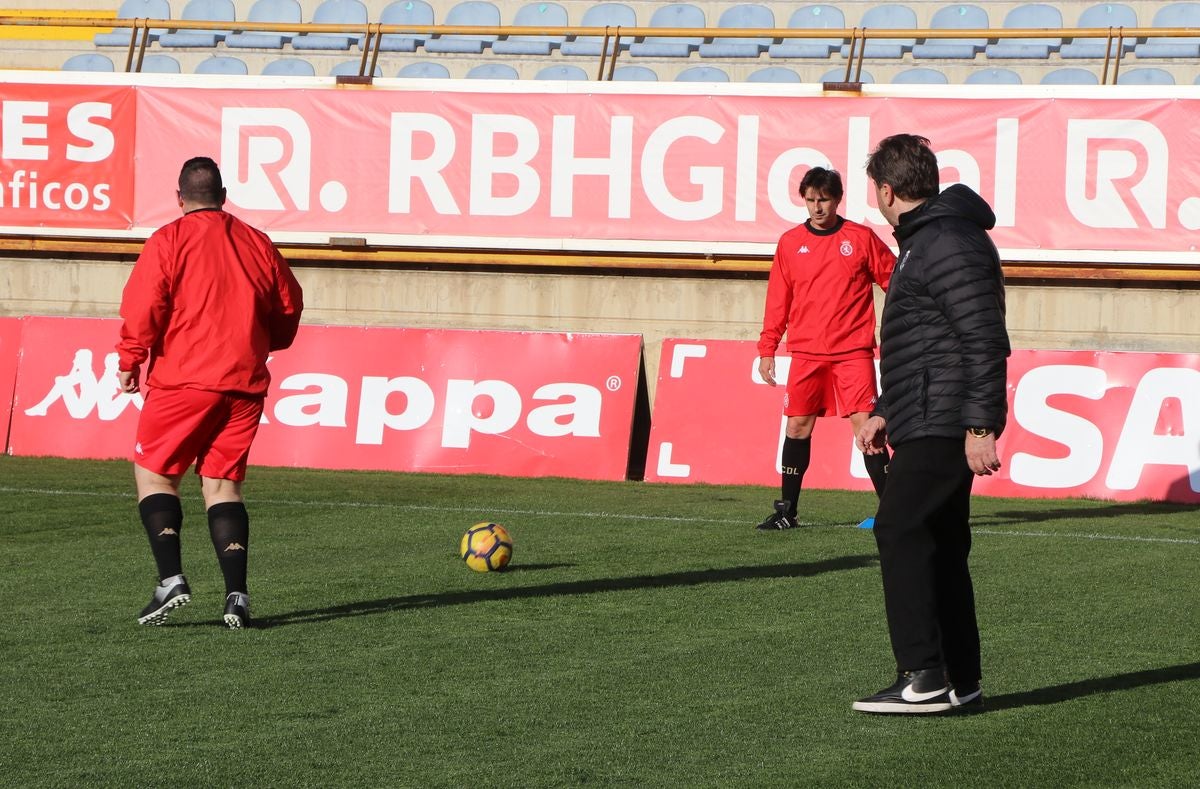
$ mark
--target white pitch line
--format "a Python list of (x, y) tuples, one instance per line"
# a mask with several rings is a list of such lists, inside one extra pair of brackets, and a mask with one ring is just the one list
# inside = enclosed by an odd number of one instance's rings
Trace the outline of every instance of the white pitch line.
[[(519, 515), (537, 517), (555, 517), (641, 521), (705, 523), (727, 525), (746, 525), (744, 520), (706, 518), (687, 516), (651, 515), (604, 512), (577, 512), (488, 508), (486, 512), (504, 515)], [(973, 527), (971, 533), (979, 535), (1036, 538), (1066, 538), (1099, 541), (1200, 545), (1200, 539), (1114, 535), (1109, 534), (1007, 530)], [(252, 498), (251, 503), (291, 506), (362, 509), (395, 509), (413, 511), (428, 511), (478, 513), (479, 508), (364, 502), (346, 502)], [(124, 493), (0, 487), (0, 493), (13, 493), (43, 495), (62, 495), (107, 498), (134, 498), (133, 492)], [(837, 528), (859, 528), (857, 523), (831, 524)], [(806, 522), (803, 526), (814, 526)]]

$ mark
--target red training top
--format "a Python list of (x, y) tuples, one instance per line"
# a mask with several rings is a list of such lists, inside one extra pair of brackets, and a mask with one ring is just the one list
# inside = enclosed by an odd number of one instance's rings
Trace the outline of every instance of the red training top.
[(130, 371), (151, 357), (145, 382), (149, 387), (195, 389), (265, 396), (271, 378), (265, 364), (270, 351), (288, 348), (296, 335), (303, 305), (301, 288), (288, 265), (265, 234), (220, 209), (198, 209), (159, 229), (148, 239), (124, 289), (120, 313), (124, 320), (118, 347), (121, 371)]
[(875, 345), (875, 318), (872, 282), (886, 290), (895, 262), (895, 256), (872, 229), (839, 216), (836, 226), (827, 230), (813, 229), (808, 222), (788, 231), (780, 238), (769, 277), (762, 330), (757, 347), (759, 357), (773, 356), (786, 329), (788, 352), (799, 357), (821, 360), (872, 356)]

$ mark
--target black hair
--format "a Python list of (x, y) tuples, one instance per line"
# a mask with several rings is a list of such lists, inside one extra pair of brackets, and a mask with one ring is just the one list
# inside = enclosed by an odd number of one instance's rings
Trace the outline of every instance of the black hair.
[(840, 174), (835, 170), (819, 167), (812, 167), (802, 179), (799, 186), (799, 193), (803, 198), (809, 189), (816, 189), (818, 193), (840, 201), (844, 193), (842, 180)]
[(185, 162), (179, 174), (178, 185), (180, 197), (188, 202), (219, 206), (224, 202), (225, 195), (221, 173), (216, 163), (209, 157), (195, 157)]
[(885, 184), (890, 186), (897, 197), (906, 200), (924, 200), (936, 196), (940, 191), (939, 171), (936, 157), (927, 138), (910, 134), (896, 134), (883, 139), (869, 156), (866, 168), (867, 175), (878, 185)]

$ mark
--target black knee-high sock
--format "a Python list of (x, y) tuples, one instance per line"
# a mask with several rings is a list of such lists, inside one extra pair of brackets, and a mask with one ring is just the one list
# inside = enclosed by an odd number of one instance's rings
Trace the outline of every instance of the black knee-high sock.
[(207, 511), (211, 537), (225, 582), (226, 594), (233, 592), (247, 592), (247, 563), (249, 522), (247, 510), (242, 502), (225, 502), (211, 506)]
[(798, 501), (802, 487), (803, 478), (809, 466), (811, 457), (811, 437), (802, 439), (797, 438), (785, 437), (783, 444), (781, 456), (782, 476), (782, 499), (789, 502), (790, 512), (793, 516), (797, 513)]
[(180, 500), (177, 496), (167, 493), (156, 493), (146, 497), (139, 502), (138, 507), (140, 516), (149, 539), (150, 545), (157, 567), (160, 581), (182, 573), (181, 564), (181, 552), (179, 535), (182, 527), (183, 515)]
[(864, 462), (868, 475), (871, 480), (877, 496), (881, 497), (887, 480), (887, 469), (890, 462), (890, 454), (885, 447), (881, 454), (864, 454)]

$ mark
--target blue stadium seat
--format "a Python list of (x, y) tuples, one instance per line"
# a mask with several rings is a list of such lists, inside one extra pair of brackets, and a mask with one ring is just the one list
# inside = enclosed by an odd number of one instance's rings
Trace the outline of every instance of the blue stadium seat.
[[(839, 37), (829, 39), (784, 39), (780, 43), (772, 44), (768, 49), (769, 56), (773, 58), (812, 58), (821, 59), (829, 57), (830, 53), (841, 46), (844, 40)], [(844, 13), (834, 5), (808, 5), (793, 12), (786, 26), (791, 29), (846, 29)]]
[[(424, 0), (397, 0), (384, 7), (379, 20), (381, 24), (402, 25), (433, 25), (435, 20), (434, 9)], [(380, 37), (379, 50), (389, 52), (414, 52), (425, 40), (426, 34), (412, 32), (403, 34), (384, 34)]]
[[(297, 0), (256, 0), (250, 10), (246, 21), (258, 23), (275, 23), (282, 24), (302, 22), (302, 10)], [(239, 32), (227, 35), (224, 42), (226, 47), (238, 48), (279, 49), (297, 33), (249, 32)]]
[[(565, 41), (565, 36), (555, 35), (536, 36), (532, 35), (511, 35), (506, 38), (494, 41), (491, 48), (494, 53), (505, 54), (547, 56)], [(565, 27), (569, 24), (567, 12), (560, 4), (549, 2), (534, 2), (523, 6), (517, 10), (512, 23), (513, 26), (542, 27)]]
[(1053, 70), (1043, 75), (1040, 84), (1063, 85), (1099, 85), (1099, 79), (1095, 73), (1086, 69), (1071, 67), (1065, 67)]
[(675, 82), (729, 82), (730, 79), (728, 75), (722, 68), (710, 66), (696, 66), (685, 69), (675, 76)]
[(66, 71), (109, 72), (116, 71), (111, 59), (105, 55), (97, 53), (81, 53), (68, 58), (62, 65), (61, 70)]
[(174, 58), (168, 55), (154, 53), (145, 55), (142, 61), (140, 69), (140, 73), (152, 73), (177, 74), (181, 73), (180, 63)]
[[(859, 24), (859, 28), (874, 29), (913, 29), (918, 27), (915, 13), (910, 7), (894, 4), (885, 4), (870, 7), (864, 14)], [(901, 58), (906, 50), (910, 50), (915, 44), (915, 39), (887, 39), (867, 40), (862, 55), (867, 58), (879, 58), (892, 59)], [(841, 52), (844, 58), (849, 55), (849, 44), (842, 46)]]
[(1126, 85), (1175, 85), (1176, 81), (1171, 73), (1163, 69), (1157, 68), (1136, 68), (1119, 72), (1117, 79), (1117, 84)]
[[(647, 36), (644, 40), (630, 45), (629, 53), (634, 56), (671, 57), (687, 57), (704, 42), (703, 37), (671, 37)], [(649, 27), (676, 28), (692, 27), (699, 28), (707, 27), (704, 12), (696, 6), (685, 3), (674, 3), (657, 7), (650, 20)]]
[(586, 81), (590, 79), (589, 75), (579, 66), (571, 65), (552, 65), (543, 68), (535, 75), (534, 79), (543, 80)]
[[(1076, 28), (1133, 28), (1137, 26), (1136, 12), (1129, 6), (1121, 4), (1107, 3), (1089, 7), (1081, 13)], [(1089, 58), (1094, 59), (1104, 59), (1108, 38), (1088, 37), (1080, 37), (1062, 45), (1059, 51), (1060, 56), (1065, 59)], [(1126, 37), (1123, 42), (1122, 51), (1133, 49), (1136, 42), (1131, 38)], [(1116, 57), (1116, 42), (1115, 37), (1110, 45), (1109, 54)]]
[[(820, 77), (819, 82), (823, 83), (830, 82), (841, 82), (845, 81), (845, 67), (839, 67), (826, 72)], [(874, 83), (875, 81), (870, 72), (863, 70), (859, 75), (859, 81), (863, 84)]]
[[(171, 19), (170, 4), (165, 0), (124, 0), (117, 12), (117, 19)], [(93, 41), (96, 46), (128, 46), (131, 38), (131, 29), (115, 29), (110, 33), (99, 33), (94, 36)], [(150, 29), (149, 41), (153, 41), (168, 31), (161, 28)]]
[[(632, 8), (621, 3), (609, 2), (590, 6), (583, 15), (580, 25), (587, 27), (636, 27), (636, 13)], [(603, 37), (597, 36), (579, 36), (562, 44), (560, 50), (565, 55), (600, 56)], [(628, 49), (630, 44), (627, 36), (621, 39), (621, 49)], [(613, 54), (613, 45), (611, 37), (607, 54)]]
[[(1050, 52), (1059, 48), (1062, 42), (1062, 38), (1016, 38), (999, 40), (997, 44), (989, 44), (985, 49), (986, 56), (990, 59), (1009, 59), (1013, 58), (1042, 59), (1048, 58)], [(1006, 15), (1002, 27), (1012, 29), (1062, 29), (1062, 14), (1056, 6), (1034, 3), (1016, 7)]]
[[(236, 14), (233, 0), (189, 0), (179, 17), (184, 20), (196, 21), (234, 22)], [(160, 35), (159, 44), (163, 47), (215, 47), (218, 41), (223, 40), (229, 31), (225, 29), (217, 30), (185, 29)]]
[(1019, 73), (1009, 69), (1001, 68), (987, 68), (974, 71), (964, 80), (964, 84), (1000, 85), (1012, 84), (1022, 84), (1023, 81)]
[(897, 73), (891, 79), (891, 84), (947, 84), (949, 81), (943, 71), (930, 68), (918, 67), (904, 70)]
[[(912, 53), (914, 59), (927, 58), (956, 59), (972, 59), (985, 48), (988, 42), (986, 38), (962, 39), (929, 39), (913, 46)], [(954, 5), (941, 8), (933, 15), (929, 27), (936, 30), (965, 29), (986, 29), (990, 26), (987, 12), (982, 8), (972, 5)]]
[[(354, 59), (337, 63), (329, 70), (329, 76), (359, 76), (361, 65), (361, 59)], [(381, 77), (382, 73), (380, 67), (375, 66), (373, 77)]]
[(760, 69), (750, 74), (747, 78), (746, 82), (771, 83), (797, 83), (801, 82), (799, 75), (792, 69), (777, 66), (773, 66)]
[(449, 71), (442, 63), (424, 62), (417, 62), (407, 64), (399, 70), (396, 77), (405, 78), (436, 79), (445, 79), (450, 77)]
[[(451, 8), (442, 23), (448, 25), (500, 26), (500, 13), (498, 7), (486, 0), (464, 0)], [(429, 39), (424, 44), (425, 51), (433, 53), (454, 53), (479, 54), (498, 37), (494, 35), (463, 35), (455, 34)]]
[(652, 69), (644, 66), (634, 65), (629, 66), (620, 66), (615, 69), (612, 76), (612, 81), (633, 81), (654, 82), (658, 81), (657, 73)]
[(200, 62), (195, 69), (196, 74), (245, 75), (249, 73), (246, 63), (239, 58), (228, 56), (212, 56)]
[[(715, 38), (712, 42), (699, 46), (700, 57), (731, 58), (738, 58), (742, 57), (757, 58), (773, 44), (773, 38), (753, 38), (736, 37), (732, 38)], [(718, 28), (774, 29), (776, 25), (773, 12), (767, 7), (755, 4), (742, 4), (726, 9), (718, 19)]]
[(501, 80), (514, 80), (519, 79), (519, 75), (515, 68), (509, 65), (492, 63), (485, 63), (471, 68), (466, 75), (466, 79)]
[[(358, 0), (323, 0), (313, 14), (312, 22), (323, 24), (352, 24), (361, 25), (365, 31), (368, 18), (366, 7)], [(298, 35), (292, 38), (292, 47), (297, 50), (348, 50), (352, 44), (361, 42), (363, 36), (346, 34), (324, 34), (317, 33)]]
[(262, 75), (273, 76), (283, 76), (306, 77), (315, 76), (315, 68), (309, 61), (299, 58), (279, 58), (268, 63), (262, 70)]
[[(1182, 37), (1178, 38), (1150, 37), (1143, 43), (1135, 46), (1135, 56), (1139, 58), (1200, 58), (1200, 37)], [(1190, 2), (1182, 2), (1167, 5), (1158, 9), (1153, 16), (1151, 27), (1168, 28), (1200, 28), (1200, 3)]]

